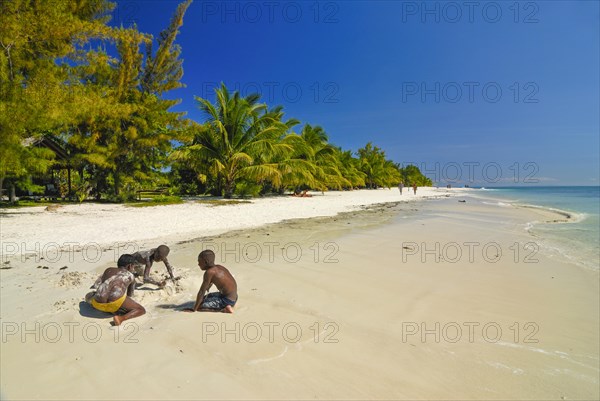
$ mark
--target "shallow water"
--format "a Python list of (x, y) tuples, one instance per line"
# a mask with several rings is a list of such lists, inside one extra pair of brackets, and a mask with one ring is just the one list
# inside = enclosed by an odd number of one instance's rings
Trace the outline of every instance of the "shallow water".
[(581, 266), (595, 270), (600, 270), (600, 187), (596, 186), (576, 187), (560, 187), (508, 187), (488, 189), (473, 191), (472, 195), (498, 205), (507, 207), (524, 205), (539, 207), (560, 212), (570, 216), (569, 223), (560, 223), (556, 224), (534, 221), (525, 228), (540, 241), (549, 251), (561, 254)]

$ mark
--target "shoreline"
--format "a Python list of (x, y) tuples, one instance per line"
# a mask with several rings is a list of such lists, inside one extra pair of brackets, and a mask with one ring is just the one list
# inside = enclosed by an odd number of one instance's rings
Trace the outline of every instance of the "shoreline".
[[(300, 210), (294, 210), (295, 206), (286, 200), (295, 198), (284, 196), (258, 198), (232, 204), (222, 199), (210, 204), (198, 203), (196, 199), (185, 200), (183, 204), (150, 206), (138, 209), (131, 208), (127, 205), (94, 203), (62, 206), (57, 209), (46, 210), (46, 206), (0, 210), (0, 216), (3, 220), (3, 229), (0, 233), (0, 258), (4, 261), (14, 258), (27, 258), (41, 253), (44, 244), (52, 244), (52, 251), (70, 251), (81, 252), (87, 243), (103, 252), (127, 245), (142, 249), (166, 242), (176, 243), (238, 231), (259, 228), (268, 225), (283, 222), (333, 216), (383, 205), (416, 202), (420, 200), (462, 196), (478, 199), (498, 201), (498, 205), (538, 211), (551, 220), (531, 221), (532, 225), (554, 223), (578, 223), (586, 218), (585, 214), (534, 204), (508, 203), (487, 193), (480, 193), (475, 188), (440, 188), (426, 187), (419, 189), (420, 195), (405, 194), (401, 196), (393, 189), (342, 191), (316, 192), (311, 195), (315, 198), (299, 198), (300, 203), (306, 199), (326, 199), (330, 201), (335, 197), (343, 197), (347, 194), (359, 195), (340, 205), (328, 205), (325, 209), (318, 204), (307, 208), (300, 204)], [(217, 224), (208, 229), (192, 227), (198, 218), (191, 222), (181, 219), (178, 215), (184, 213), (202, 213), (204, 218), (213, 213), (218, 214), (221, 221), (233, 220), (240, 215), (249, 215), (258, 210), (262, 214), (251, 221)], [(61, 219), (70, 226), (80, 227), (74, 232), (68, 228), (59, 231), (55, 225), (45, 224), (54, 218)], [(273, 207), (283, 210), (276, 217), (263, 219), (265, 210)], [(156, 214), (160, 214), (165, 220), (174, 220), (182, 228), (164, 227)], [(101, 228), (83, 227), (89, 219), (100, 220)], [(111, 227), (104, 223), (104, 218), (119, 222), (124, 227)], [(363, 194), (382, 194), (386, 195), (357, 200)], [(222, 212), (240, 210), (232, 216)], [(10, 222), (18, 226), (18, 231), (9, 227)], [(161, 230), (165, 231), (160, 234), (146, 234)], [(115, 238), (109, 239), (107, 233), (113, 234)], [(280, 205), (268, 204), (273, 200)], [(94, 237), (94, 231), (102, 233)]]
[(46, 244), (52, 244), (53, 249), (68, 250), (73, 249), (80, 250), (87, 245), (103, 250), (125, 243), (134, 243), (141, 248), (154, 247), (159, 242), (176, 242), (190, 237), (195, 238), (215, 235), (235, 230), (250, 229), (282, 221), (336, 215), (343, 212), (357, 210), (365, 206), (381, 203), (409, 202), (422, 199), (458, 195), (462, 190), (449, 190), (426, 187), (420, 188), (417, 195), (406, 193), (401, 196), (396, 189), (361, 190), (351, 191), (331, 191), (324, 194), (314, 192), (310, 198), (297, 198), (289, 196), (260, 198), (237, 204), (210, 205), (188, 201), (182, 204), (154, 206), (142, 208), (129, 208), (125, 205), (90, 204), (65, 206), (49, 212), (43, 206), (24, 209), (1, 210), (2, 226), (0, 255), (3, 259), (41, 252)]

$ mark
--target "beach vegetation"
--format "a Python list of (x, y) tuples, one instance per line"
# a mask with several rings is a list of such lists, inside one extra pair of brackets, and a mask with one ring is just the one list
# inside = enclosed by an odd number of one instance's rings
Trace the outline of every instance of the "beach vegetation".
[[(369, 142), (355, 153), (330, 143), (329, 136), (323, 127), (287, 117), (282, 107), (264, 104), (257, 93), (243, 96), (237, 91), (231, 91), (223, 84), (215, 90), (215, 99), (195, 97), (204, 119), (196, 122), (171, 109), (180, 101), (171, 97), (170, 92), (184, 86), (182, 50), (176, 41), (191, 0), (180, 3), (165, 29), (156, 37), (138, 30), (137, 25), (116, 27), (108, 24), (115, 4), (104, 0), (65, 0), (60, 2), (28, 1), (0, 1), (0, 169), (0, 189), (7, 187), (9, 200), (14, 202), (16, 190), (29, 195), (44, 195), (51, 186), (56, 193), (52, 196), (81, 202), (94, 197), (97, 201), (128, 202), (144, 205), (178, 202), (179, 198), (163, 197), (140, 203), (135, 201), (137, 191), (167, 187), (171, 196), (207, 194), (228, 198), (317, 191), (391, 187), (403, 180), (405, 184), (432, 185), (415, 166), (401, 167), (387, 158), (384, 150)], [(49, 177), (52, 182), (40, 184), (40, 177)]]
[(432, 181), (427, 177), (423, 175), (417, 166), (412, 165), (408, 165), (400, 170), (401, 174), (402, 180), (406, 185), (429, 186), (432, 186)]
[(399, 167), (390, 160), (386, 159), (385, 152), (381, 149), (369, 142), (364, 147), (358, 150), (359, 162), (359, 168), (363, 173), (365, 177), (365, 184), (367, 188), (390, 187), (399, 183), (401, 179), (401, 175)]
[(73, 122), (72, 116), (77, 104), (87, 102), (81, 91), (83, 85), (74, 83), (69, 76), (71, 66), (66, 60), (72, 55), (79, 54), (91, 40), (107, 37), (110, 30), (106, 24), (108, 12), (115, 6), (102, 0), (72, 1), (53, 2), (0, 1), (0, 188), (8, 187), (11, 201), (15, 201), (15, 188), (34, 193), (41, 189), (32, 186), (32, 178), (45, 174), (55, 163), (54, 152), (34, 145), (46, 134), (58, 135)]
[(172, 160), (183, 162), (197, 173), (197, 178), (203, 183), (209, 183), (209, 189), (213, 195), (222, 195), (226, 198), (231, 198), (240, 179), (251, 180), (258, 182), (270, 181), (279, 187), (282, 177), (277, 165), (273, 160), (292, 151), (291, 145), (279, 139), (294, 126), (298, 124), (298, 120), (290, 119), (284, 121), (282, 107), (269, 109), (267, 105), (259, 102), (259, 96), (254, 94), (244, 97), (237, 91), (230, 93), (224, 84), (216, 90), (216, 100), (214, 104), (205, 98), (196, 97), (199, 107), (208, 118), (204, 123), (195, 125), (195, 129), (185, 145), (178, 148), (171, 155)]
[(201, 200), (196, 200), (195, 203), (203, 204), (208, 206), (212, 206), (212, 207), (229, 205), (246, 204), (252, 203), (252, 202), (248, 200), (232, 199), (203, 199)]
[(184, 202), (182, 198), (178, 196), (166, 195), (159, 195), (157, 196), (149, 197), (149, 199), (145, 199), (140, 201), (134, 201), (130, 199), (127, 205), (133, 207), (145, 207), (165, 205), (180, 204)]

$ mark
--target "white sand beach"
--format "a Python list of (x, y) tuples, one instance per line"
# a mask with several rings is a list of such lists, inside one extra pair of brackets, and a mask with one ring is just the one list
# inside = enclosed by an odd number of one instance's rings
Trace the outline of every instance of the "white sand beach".
[[(138, 209), (109, 205), (66, 206), (53, 213), (38, 209), (2, 210), (3, 268), (0, 272), (2, 338), (1, 379), (3, 399), (472, 399), (599, 399), (599, 297), (598, 272), (584, 269), (541, 246), (525, 229), (532, 223), (565, 219), (549, 211), (493, 205), (469, 196), (469, 190), (419, 189), (417, 196), (392, 190), (332, 192), (310, 198), (270, 198), (234, 205), (212, 206), (191, 203)], [(112, 328), (110, 315), (92, 311), (81, 300), (95, 279), (126, 247), (150, 247), (161, 243), (171, 246), (169, 258), (181, 280), (161, 291), (149, 284), (137, 289), (135, 299), (146, 307), (148, 314)], [(239, 301), (233, 314), (178, 312), (194, 300), (203, 277), (195, 262), (199, 250), (214, 248), (218, 262), (228, 267), (238, 281)], [(166, 273), (163, 264), (154, 264), (153, 274), (159, 278)], [(24, 242), (26, 249), (6, 249), (4, 244)], [(61, 253), (45, 247), (50, 241), (62, 245)], [(79, 242), (79, 252), (62, 246), (67, 242)], [(100, 256), (92, 258), (96, 248), (85, 243), (99, 244)], [(40, 242), (40, 252), (34, 254), (35, 240)]]
[(45, 247), (56, 249), (57, 245), (64, 249), (88, 246), (90, 250), (97, 245), (103, 247), (120, 243), (135, 243), (141, 246), (146, 242), (151, 246), (157, 241), (169, 239), (182, 240), (213, 235), (233, 230), (252, 228), (285, 220), (333, 215), (379, 203), (406, 201), (455, 194), (462, 189), (454, 189), (449, 194), (447, 189), (419, 188), (416, 195), (406, 187), (401, 197), (397, 188), (374, 190), (361, 190), (342, 192), (312, 192), (312, 197), (302, 198), (283, 196), (246, 200), (241, 203), (230, 205), (223, 199), (223, 207), (210, 203), (189, 201), (178, 205), (159, 206), (135, 208), (117, 204), (88, 204), (63, 206), (51, 211), (44, 206), (2, 211), (0, 239), (4, 245), (0, 251), (3, 256), (43, 252)]

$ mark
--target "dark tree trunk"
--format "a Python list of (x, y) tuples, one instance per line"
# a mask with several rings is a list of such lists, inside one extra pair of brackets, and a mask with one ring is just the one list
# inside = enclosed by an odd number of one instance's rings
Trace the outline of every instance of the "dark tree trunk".
[(231, 199), (233, 194), (234, 188), (234, 183), (232, 180), (231, 182), (227, 182), (225, 185), (224, 192), (224, 198), (229, 199)]
[(72, 200), (72, 187), (71, 172), (71, 168), (69, 165), (67, 168), (68, 187), (68, 191), (67, 196), (69, 200)]
[(16, 201), (16, 191), (15, 184), (16, 183), (12, 182), (10, 184), (10, 195), (9, 199), (10, 203), (15, 203)]
[(118, 171), (114, 171), (113, 175), (114, 183), (114, 193), (117, 197), (120, 193), (120, 188), (121, 184), (120, 175)]
[(102, 183), (103, 179), (102, 177), (98, 177), (96, 184), (95, 197), (97, 201), (100, 201), (101, 199)]

